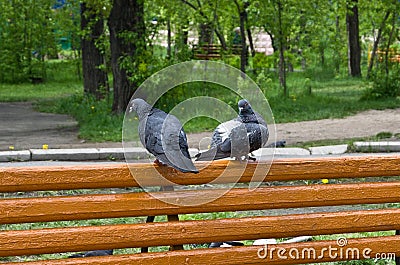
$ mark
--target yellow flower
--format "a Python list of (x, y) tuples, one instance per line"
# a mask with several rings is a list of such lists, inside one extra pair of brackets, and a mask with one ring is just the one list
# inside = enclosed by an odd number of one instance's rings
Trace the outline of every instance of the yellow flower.
[(329, 183), (329, 179), (323, 179), (320, 181), (324, 184), (328, 184)]
[(94, 110), (96, 108), (93, 106), (91, 106), (91, 109)]
[(48, 148), (48, 144), (43, 144), (42, 147), (43, 150), (47, 150)]
[(140, 63), (138, 67), (139, 71), (142, 72), (146, 72), (147, 70), (147, 65), (144, 63)]
[(9, 150), (14, 150), (15, 148), (15, 147), (11, 145), (10, 147), (9, 145)]

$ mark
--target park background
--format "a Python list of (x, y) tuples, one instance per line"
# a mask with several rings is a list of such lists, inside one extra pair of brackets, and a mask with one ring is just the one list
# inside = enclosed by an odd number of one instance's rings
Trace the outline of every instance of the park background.
[[(238, 68), (250, 76), (260, 87), (268, 100), (277, 123), (345, 117), (364, 110), (395, 108), (399, 107), (400, 85), (400, 39), (399, 35), (400, 17), (400, 1), (395, 0), (385, 1), (319, 1), (275, 0), (267, 1), (219, 0), (215, 1), (197, 0), (150, 1), (104, 0), (71, 1), (63, 0), (52, 1), (42, 0), (31, 1), (15, 0), (1, 2), (0, 39), (0, 101), (32, 101), (38, 111), (71, 114), (79, 123), (79, 137), (89, 141), (121, 141), (123, 115), (130, 97), (145, 79), (165, 67), (188, 60), (207, 59), (223, 62)], [(166, 111), (187, 98), (204, 95), (218, 98), (235, 108), (239, 97), (223, 87), (203, 82), (193, 82), (172, 89), (157, 102), (156, 106)], [(205, 117), (197, 117), (184, 125), (187, 132), (213, 131), (218, 122)], [(246, 84), (238, 79), (238, 87)]]
[[(181, 62), (203, 58), (223, 62), (246, 72), (261, 88), (271, 106), (276, 122), (281, 123), (344, 117), (366, 110), (381, 110), (400, 107), (399, 31), (400, 21), (400, 1), (332, 0), (328, 1), (270, 0), (173, 0), (169, 1), (113, 0), (60, 1), (38, 0), (11, 0), (0, 2), (0, 101), (7, 102), (25, 101), (32, 102), (36, 110), (71, 115), (79, 122), (79, 136), (86, 141), (100, 142), (107, 141), (121, 142), (122, 122), (126, 105), (134, 91), (145, 79), (165, 67)], [(157, 106), (167, 112), (180, 102), (190, 97), (204, 95), (218, 98), (235, 108), (239, 97), (222, 87), (198, 82), (187, 84), (174, 88), (157, 102)], [(218, 122), (214, 120), (198, 117), (185, 124), (185, 128), (189, 133), (213, 130)], [(235, 212), (183, 215), (182, 220), (235, 217)], [(120, 220), (104, 220), (78, 221), (78, 225), (102, 225), (115, 222), (137, 222), (141, 220), (124, 218)], [(383, 261), (364, 261), (344, 262), (338, 264), (388, 264)], [(381, 132), (376, 138), (400, 138), (388, 132)], [(27, 225), (4, 225), (8, 229), (26, 229)], [(71, 225), (68, 221), (50, 225), (61, 227)], [(117, 254), (130, 253), (136, 250), (118, 250)], [(374, 236), (391, 235), (386, 232), (378, 232)], [(42, 222), (29, 227), (43, 228)], [(334, 239), (322, 235), (316, 239)], [(163, 216), (157, 220), (166, 221)], [(238, 85), (244, 84), (239, 78)]]

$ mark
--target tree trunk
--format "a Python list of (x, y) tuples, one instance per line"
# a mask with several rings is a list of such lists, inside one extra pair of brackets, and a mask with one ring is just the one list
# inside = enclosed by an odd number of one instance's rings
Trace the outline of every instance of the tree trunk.
[(243, 11), (240, 11), (240, 26), (241, 44), (241, 64), (240, 62), (241, 67), (241, 71), (244, 73), (246, 72), (247, 58), (247, 52), (248, 54), (247, 47), (246, 39), (245, 24), (245, 16), (246, 18), (245, 10), (241, 10)]
[[(206, 21), (210, 21), (210, 20), (207, 15), (203, 12), (201, 8), (200, 1), (198, 1), (198, 5), (197, 7), (193, 4), (190, 2), (186, 0), (181, 0), (182, 2), (190, 7), (200, 14), (200, 16), (204, 18)], [(217, 27), (214, 28), (214, 31), (218, 38), (220, 42), (223, 49), (227, 51), (227, 47), (224, 35), (221, 33), (217, 25)], [(200, 37), (199, 44), (201, 44), (201, 39)]]
[[(253, 57), (254, 57), (256, 53), (253, 41), (253, 39), (250, 27), (248, 23), (248, 16), (247, 9), (250, 4), (249, 2), (245, 2), (244, 5), (244, 11), (243, 9), (244, 15), (244, 21), (246, 29), (247, 36), (249, 43), (250, 49), (252, 56)], [(246, 47), (246, 51), (247, 53), (247, 49)]]
[(336, 24), (335, 22), (336, 29), (335, 40), (336, 44), (334, 46), (334, 50), (336, 54), (336, 55), (334, 58), (335, 69), (337, 74), (339, 74), (340, 73), (341, 55), (340, 43), (342, 43), (342, 40), (340, 26), (340, 17), (338, 16), (336, 16)]
[(389, 37), (386, 45), (385, 54), (385, 67), (386, 77), (388, 80), (389, 74), (389, 54), (390, 46), (392, 43), (394, 33), (396, 30), (396, 24), (397, 14), (395, 11), (393, 14), (393, 17), (391, 25), (391, 29), (389, 33)]
[(247, 60), (248, 54), (248, 50), (246, 40), (246, 25), (247, 15), (246, 8), (248, 7), (248, 3), (245, 3), (242, 7), (240, 4), (237, 0), (235, 0), (235, 5), (236, 5), (239, 16), (240, 26), (240, 33), (241, 49), (241, 53), (240, 68), (243, 73), (247, 72), (246, 71)]
[(251, 51), (252, 57), (254, 57), (256, 53), (253, 41), (252, 32), (251, 34), (251, 30), (248, 26), (247, 29), (247, 35), (249, 42), (250, 49)]
[(323, 47), (319, 47), (320, 61), (321, 67), (323, 67), (324, 69), (325, 65), (325, 48)]
[(227, 46), (226, 41), (224, 35), (220, 32), (218, 28), (215, 28), (214, 30), (220, 42), (222, 49), (227, 50)]
[(349, 74), (354, 77), (361, 77), (361, 53), (359, 33), (358, 7), (358, 0), (351, 0), (347, 5), (346, 21), (347, 26), (348, 38), (348, 62)]
[(390, 14), (390, 11), (387, 11), (383, 20), (378, 30), (377, 36), (375, 40), (374, 41), (373, 48), (372, 50), (370, 59), (367, 72), (367, 78), (369, 78), (373, 67), (376, 55), (377, 49), (378, 51), (378, 46), (381, 38), (383, 29)]
[(199, 45), (208, 45), (213, 43), (212, 39), (212, 27), (210, 23), (204, 23), (199, 25)]
[[(144, 9), (143, 0), (114, 0), (108, 22), (110, 34), (111, 61), (113, 76), (113, 84), (114, 96), (112, 109), (114, 113), (123, 113), (125, 110), (134, 91), (139, 85), (139, 81), (135, 82), (130, 82), (128, 74), (128, 70), (125, 64), (121, 63), (124, 61), (128, 61), (130, 65), (138, 66), (135, 62), (139, 56), (141, 56), (146, 47), (145, 40)], [(129, 71), (133, 72), (137, 71), (137, 69), (129, 69)]]
[(269, 36), (271, 40), (271, 45), (273, 49), (274, 52), (278, 50), (279, 50), (278, 46), (277, 46), (275, 38), (273, 34), (269, 31), (267, 30), (269, 29), (264, 28), (264, 29)]
[(96, 15), (85, 3), (81, 3), (81, 29), (84, 30), (91, 29), (89, 34), (81, 38), (82, 56), (82, 62), (84, 90), (85, 94), (91, 94), (97, 99), (102, 99), (108, 91), (108, 79), (104, 64), (104, 56), (100, 49), (96, 46), (96, 42), (103, 33), (104, 27), (104, 23), (103, 19), (96, 20)]
[(279, 71), (278, 69), (279, 74), (279, 78), (280, 84), (283, 88), (285, 98), (288, 94), (286, 81), (285, 58), (284, 54), (285, 48), (285, 37), (283, 32), (282, 17), (283, 7), (281, 1), (277, 1), (278, 13), (278, 30), (279, 34), (278, 38), (279, 46)]
[(167, 20), (167, 59), (170, 60), (171, 58), (171, 22), (169, 18)]

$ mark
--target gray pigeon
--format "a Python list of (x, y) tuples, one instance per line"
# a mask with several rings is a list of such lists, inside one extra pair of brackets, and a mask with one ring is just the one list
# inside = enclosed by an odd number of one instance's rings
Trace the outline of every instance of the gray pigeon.
[(239, 241), (226, 241), (222, 242), (214, 242), (210, 243), (209, 248), (213, 248), (226, 247), (243, 246), (244, 246), (244, 243)]
[(147, 150), (156, 157), (156, 163), (170, 166), (185, 173), (187, 172), (198, 173), (198, 171), (191, 160), (188, 149), (187, 138), (180, 122), (175, 116), (168, 114), (158, 109), (154, 108), (142, 99), (138, 98), (131, 101), (129, 112), (135, 111), (138, 115), (139, 121), (139, 133), (140, 141)]
[(261, 115), (252, 110), (250, 103), (245, 99), (243, 99), (238, 102), (239, 114), (236, 118), (221, 124), (215, 129), (211, 140), (210, 149), (202, 153), (196, 154), (196, 161), (207, 161), (220, 159), (230, 157), (234, 157), (237, 159), (241, 159), (242, 157), (249, 158), (248, 154), (264, 146), (268, 139), (269, 135), (267, 124), (261, 116)]
[(78, 253), (68, 256), (68, 258), (76, 258), (87, 257), (100, 256), (104, 256), (113, 255), (113, 249), (109, 249), (111, 250), (96, 250), (79, 253)]

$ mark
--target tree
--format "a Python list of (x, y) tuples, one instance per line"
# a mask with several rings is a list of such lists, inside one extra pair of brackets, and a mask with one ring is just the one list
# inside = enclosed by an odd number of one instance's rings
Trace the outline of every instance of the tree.
[(81, 41), (82, 57), (82, 61), (84, 93), (94, 95), (96, 99), (100, 99), (104, 97), (106, 92), (108, 92), (108, 79), (105, 64), (104, 52), (100, 47), (100, 43), (101, 37), (104, 33), (104, 21), (101, 14), (93, 7), (88, 3), (81, 3), (81, 29), (83, 32)]
[(270, 0), (268, 1), (259, 1), (259, 6), (261, 7), (261, 11), (264, 15), (262, 17), (262, 24), (265, 29), (269, 34), (274, 36), (274, 44), (278, 49), (279, 58), (278, 61), (278, 70), (279, 80), (280, 84), (283, 89), (283, 93), (286, 97), (288, 94), (286, 79), (286, 64), (285, 51), (287, 50), (289, 35), (292, 29), (292, 19), (295, 15), (291, 12), (295, 12), (297, 17), (297, 10), (295, 10), (296, 3), (293, 1)]
[(0, 71), (0, 81), (13, 83), (26, 81), (30, 79), (33, 82), (43, 82), (46, 77), (46, 70), (44, 61), (46, 56), (54, 53), (55, 41), (55, 32), (52, 18), (56, 12), (52, 7), (50, 2), (45, 0), (30, 1), (16, 0), (10, 1), (0, 1), (0, 64), (2, 71)]
[(112, 107), (113, 113), (123, 113), (125, 110), (134, 91), (140, 84), (140, 80), (135, 79), (131, 74), (139, 69), (141, 53), (144, 53), (146, 45), (144, 17), (144, 0), (114, 0), (108, 21), (110, 36), (111, 59), (111, 63), (113, 75), (113, 84), (114, 98)]
[[(200, 24), (200, 30), (205, 32), (210, 31), (208, 30), (214, 31), (218, 38), (223, 49), (226, 50), (227, 46), (226, 41), (224, 35), (220, 30), (218, 26), (214, 23), (218, 21), (218, 18), (215, 12), (213, 17), (211, 19), (210, 17), (207, 13), (202, 10), (206, 8), (200, 3), (202, 2), (198, 0), (196, 5), (192, 3), (188, 0), (181, 0), (182, 2), (191, 8), (196, 11), (203, 20), (203, 23)], [(213, 7), (210, 8), (215, 8), (215, 7), (217, 3), (215, 3)], [(203, 40), (203, 42), (207, 42), (207, 38), (206, 40)], [(207, 4), (210, 5), (209, 1)]]
[(349, 74), (354, 77), (361, 77), (361, 52), (359, 30), (358, 0), (349, 0), (347, 3), (346, 21), (348, 37), (348, 62)]
[(373, 48), (372, 48), (370, 60), (368, 65), (367, 76), (369, 78), (371, 74), (375, 60), (376, 55), (378, 48), (382, 35), (383, 30), (385, 26), (386, 22), (389, 17), (390, 13), (391, 13), (390, 10), (387, 10), (383, 19), (378, 29), (378, 31), (375, 39), (373, 44)]
[(246, 71), (246, 67), (248, 58), (248, 49), (246, 41), (246, 33), (247, 26), (246, 28), (247, 17), (247, 13), (246, 9), (248, 8), (249, 4), (249, 2), (239, 3), (238, 0), (234, 0), (235, 6), (236, 4), (237, 11), (239, 15), (240, 27), (241, 47), (241, 59), (240, 68), (243, 73), (247, 72)]

